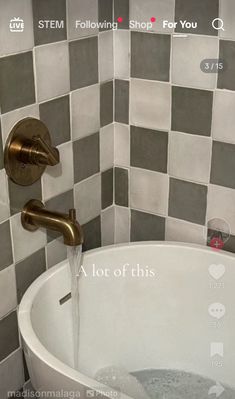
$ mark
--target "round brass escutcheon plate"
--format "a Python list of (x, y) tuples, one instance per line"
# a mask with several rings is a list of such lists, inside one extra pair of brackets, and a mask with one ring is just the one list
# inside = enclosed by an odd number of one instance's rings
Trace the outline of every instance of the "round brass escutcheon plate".
[(24, 186), (30, 185), (37, 181), (42, 175), (45, 170), (46, 165), (39, 165), (31, 163), (24, 162), (22, 159), (22, 148), (26, 148), (36, 137), (40, 137), (51, 146), (51, 141), (49, 132), (47, 128), (44, 123), (39, 120), (35, 118), (25, 118), (16, 124), (11, 131), (9, 135), (5, 146), (4, 155), (4, 164), (7, 174), (11, 180), (17, 184)]
[(37, 230), (38, 230), (39, 227), (34, 225), (31, 220), (30, 213), (31, 210), (35, 208), (39, 208), (41, 209), (45, 208), (45, 205), (39, 200), (34, 199), (29, 201), (25, 204), (21, 213), (21, 222), (23, 227), (27, 230), (33, 232)]

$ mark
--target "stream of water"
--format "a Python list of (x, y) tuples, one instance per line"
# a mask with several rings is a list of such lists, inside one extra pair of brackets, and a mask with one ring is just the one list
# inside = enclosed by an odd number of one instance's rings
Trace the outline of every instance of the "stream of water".
[(70, 266), (71, 274), (71, 291), (72, 311), (73, 333), (73, 340), (74, 362), (74, 367), (77, 371), (78, 369), (79, 342), (80, 319), (79, 310), (79, 289), (78, 285), (79, 273), (82, 263), (82, 245), (74, 247), (67, 245), (67, 254)]

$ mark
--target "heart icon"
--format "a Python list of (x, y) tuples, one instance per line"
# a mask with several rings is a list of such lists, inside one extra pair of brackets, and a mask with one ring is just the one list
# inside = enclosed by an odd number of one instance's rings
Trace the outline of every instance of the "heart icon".
[(211, 264), (209, 268), (209, 272), (212, 277), (217, 280), (221, 278), (224, 275), (225, 271), (225, 266), (222, 264)]

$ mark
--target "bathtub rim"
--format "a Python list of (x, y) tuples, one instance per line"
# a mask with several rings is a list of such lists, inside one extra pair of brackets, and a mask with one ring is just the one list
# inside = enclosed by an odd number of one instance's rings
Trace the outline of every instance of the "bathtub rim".
[[(24, 342), (33, 354), (49, 367), (68, 378), (89, 388), (98, 391), (107, 389), (107, 385), (102, 384), (80, 372), (75, 370), (71, 367), (57, 358), (50, 352), (46, 348), (41, 342), (34, 331), (31, 321), (31, 311), (35, 297), (42, 286), (47, 279), (51, 278), (54, 274), (58, 273), (61, 268), (67, 267), (68, 259), (65, 260), (57, 264), (44, 272), (30, 285), (24, 294), (19, 306), (18, 319), (19, 330)], [(215, 253), (219, 256), (235, 258), (235, 254), (225, 251), (215, 250), (209, 247), (197, 244), (168, 241), (142, 241), (138, 242), (134, 242), (121, 244), (115, 244), (93, 249), (85, 252), (84, 255), (86, 258), (91, 256), (95, 253), (110, 252), (115, 249), (124, 249), (129, 247), (142, 246), (151, 246), (176, 248), (186, 248), (207, 253)], [(133, 399), (127, 395), (119, 393), (119, 398), (122, 399)], [(110, 397), (107, 393), (106, 397)]]

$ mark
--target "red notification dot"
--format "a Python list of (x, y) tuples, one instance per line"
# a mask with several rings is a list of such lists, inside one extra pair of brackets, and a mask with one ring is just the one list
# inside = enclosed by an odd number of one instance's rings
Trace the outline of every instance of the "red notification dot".
[(122, 17), (118, 17), (117, 19), (118, 23), (122, 23), (123, 22), (123, 18)]
[(155, 17), (151, 17), (150, 21), (151, 19), (151, 22), (155, 23), (153, 22), (156, 22), (156, 18)]

